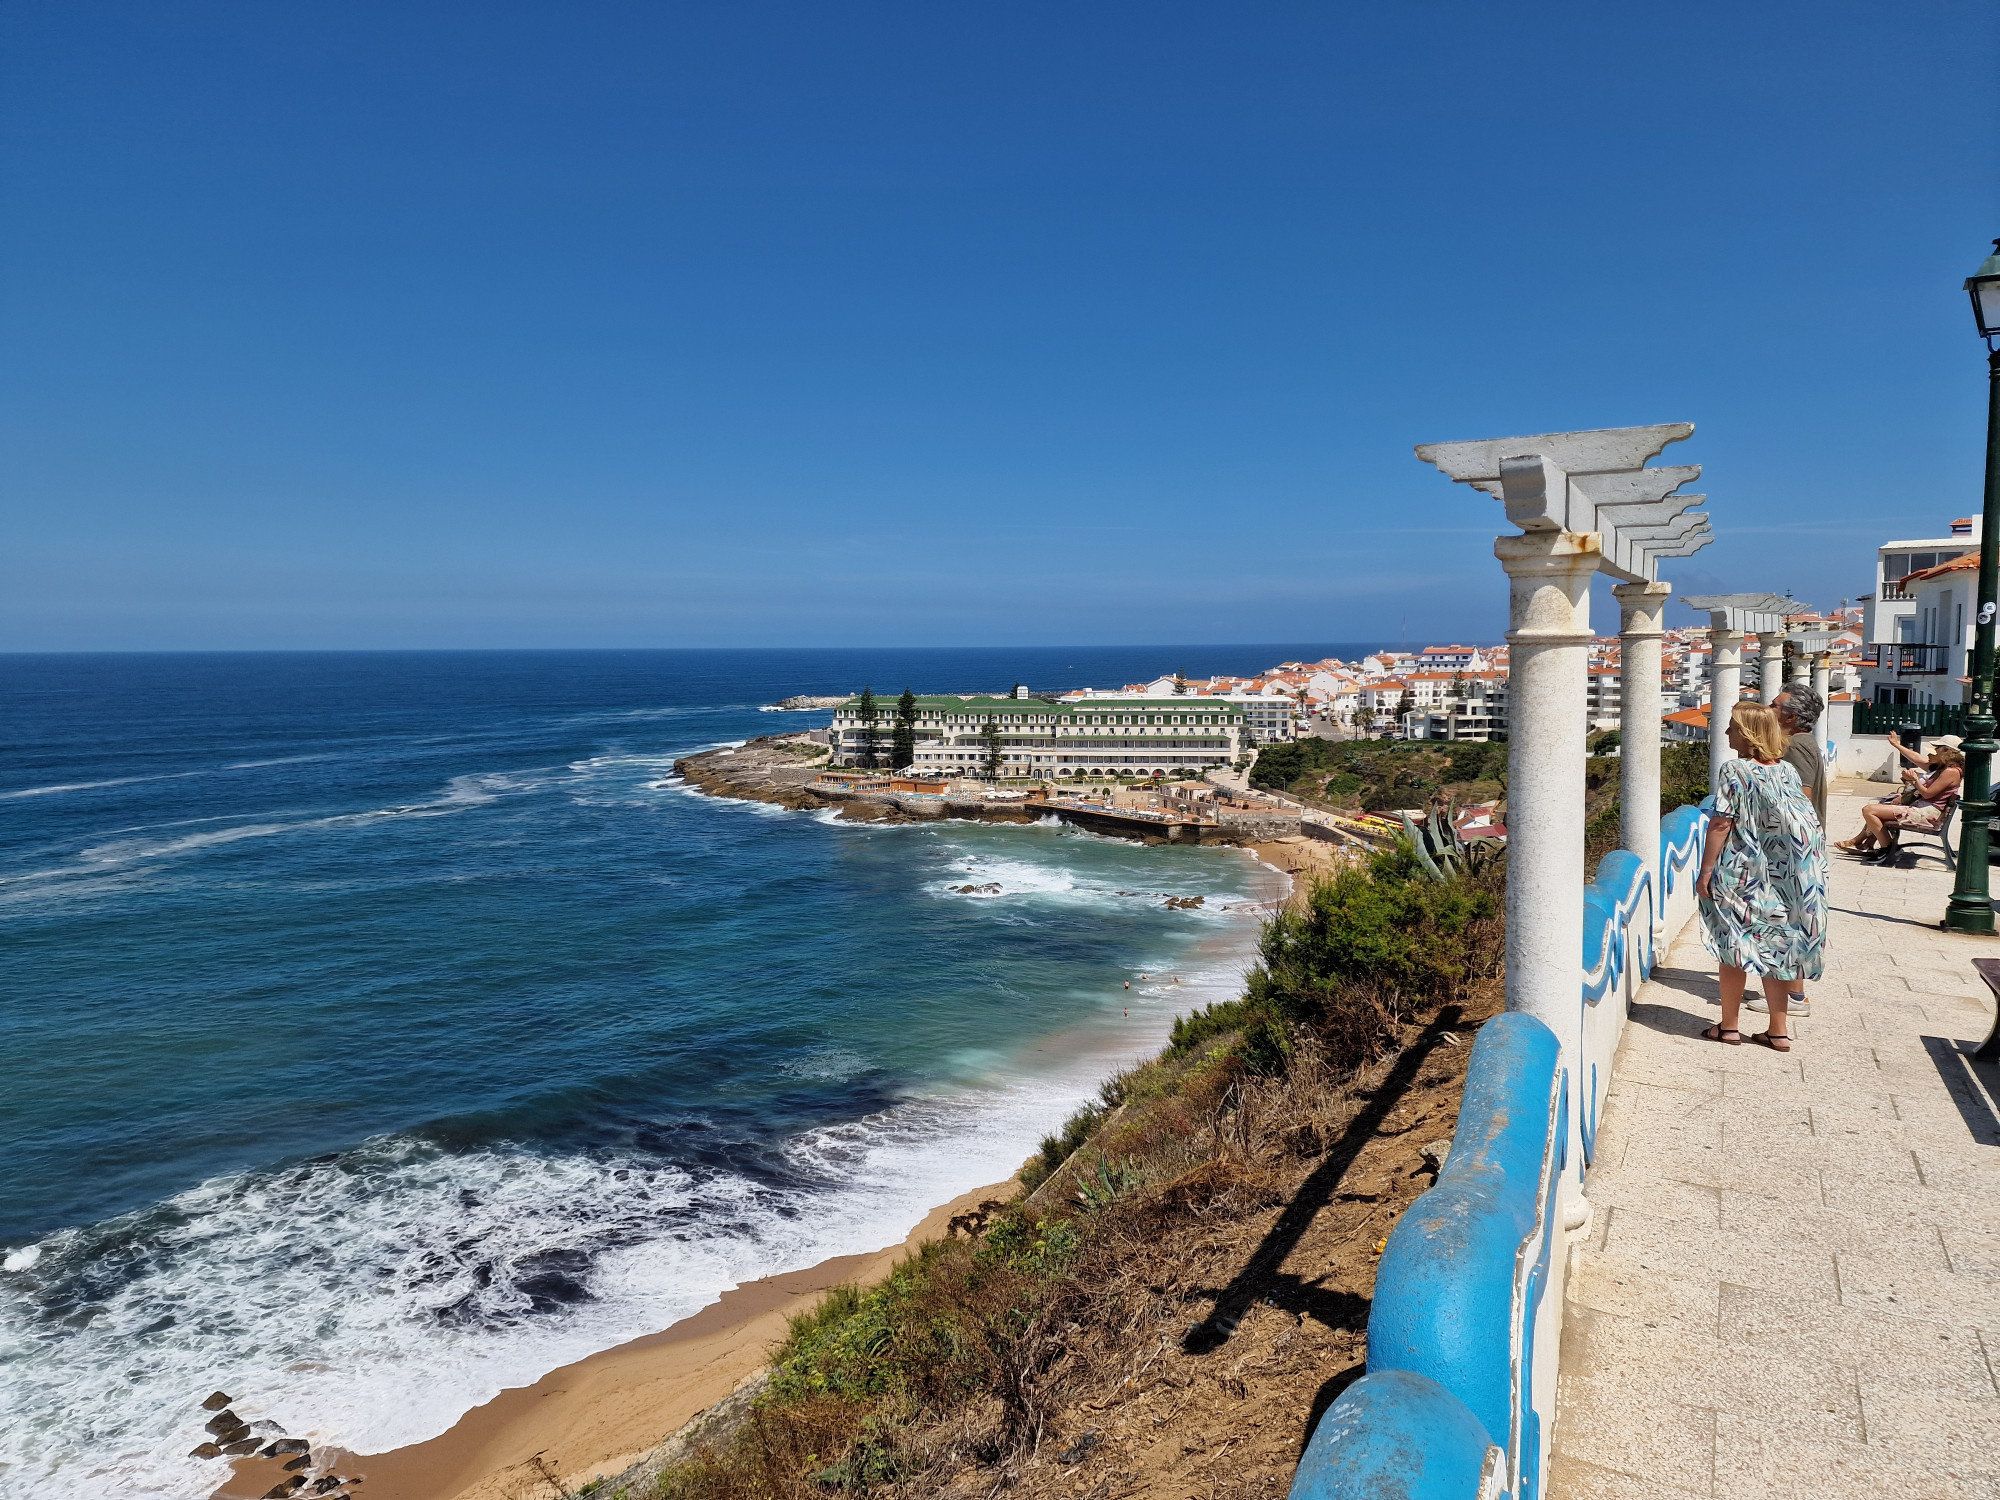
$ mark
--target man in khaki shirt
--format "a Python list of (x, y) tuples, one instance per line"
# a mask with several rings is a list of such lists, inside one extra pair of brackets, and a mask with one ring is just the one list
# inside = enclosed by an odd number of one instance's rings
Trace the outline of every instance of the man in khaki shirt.
[(1793, 683), (1785, 686), (1772, 705), (1791, 740), (1782, 761), (1793, 766), (1821, 824), (1825, 829), (1827, 804), (1827, 778), (1823, 752), (1815, 727), (1824, 707), (1817, 693), (1804, 684)]

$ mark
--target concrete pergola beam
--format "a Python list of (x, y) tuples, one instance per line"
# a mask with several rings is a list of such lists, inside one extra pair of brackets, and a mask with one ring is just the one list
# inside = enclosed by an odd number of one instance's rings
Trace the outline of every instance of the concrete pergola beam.
[(1786, 615), (1800, 611), (1798, 602), (1788, 597), (1767, 593), (1740, 593), (1726, 595), (1684, 596), (1682, 602), (1691, 608), (1709, 613), (1713, 629), (1762, 635), (1768, 632), (1783, 632)]
[(1658, 558), (1691, 555), (1713, 538), (1706, 515), (1690, 509), (1706, 497), (1674, 493), (1700, 475), (1699, 465), (1643, 467), (1647, 459), (1694, 432), (1691, 422), (1650, 426), (1419, 445), (1415, 454), (1454, 479), (1502, 499), (1508, 519), (1525, 533), (1565, 533), (1598, 538), (1599, 570), (1628, 583), (1656, 582)]

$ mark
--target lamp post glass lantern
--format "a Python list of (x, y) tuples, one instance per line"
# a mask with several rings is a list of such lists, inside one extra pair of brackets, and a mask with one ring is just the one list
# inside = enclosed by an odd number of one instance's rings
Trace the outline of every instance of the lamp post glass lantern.
[(1971, 696), (1966, 724), (1964, 786), (1961, 808), (1961, 845), (1955, 887), (1941, 925), (1950, 930), (1991, 935), (1996, 930), (1988, 884), (1989, 823), (1993, 815), (1992, 759), (1996, 750), (1994, 700), (1996, 599), (2000, 599), (2000, 349), (1994, 346), (2000, 335), (2000, 240), (1994, 241), (1994, 251), (1965, 283), (1979, 333), (1989, 346), (1989, 411), (1973, 658), (1970, 666)]
[(1975, 320), (1981, 335), (1990, 342), (2000, 335), (2000, 240), (1994, 240), (1994, 251), (1964, 285), (1971, 299)]

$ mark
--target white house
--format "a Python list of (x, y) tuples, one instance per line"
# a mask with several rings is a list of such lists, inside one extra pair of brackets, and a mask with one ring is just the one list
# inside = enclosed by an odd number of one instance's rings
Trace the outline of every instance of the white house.
[[(1956, 672), (1946, 673), (1945, 655), (1952, 648), (1941, 637), (1956, 634), (1955, 618), (1940, 624), (1921, 615), (1919, 603), (1909, 589), (1909, 580), (1967, 556), (1976, 546), (1973, 517), (1952, 521), (1948, 537), (1883, 542), (1877, 550), (1873, 593), (1863, 598), (1863, 648), (1873, 658), (1862, 661), (1860, 697), (1874, 703), (1957, 702)], [(1974, 590), (1970, 583), (1942, 584), (1923, 608), (1938, 609), (1946, 604), (1942, 594), (1952, 592), (1951, 608), (1969, 600)], [(1939, 696), (1940, 679), (1953, 680), (1952, 697)]]
[(1969, 656), (1973, 632), (1971, 616), (1976, 594), (1979, 553), (1971, 552), (1906, 576), (1900, 583), (1910, 608), (1907, 638), (1880, 648), (1879, 664), (1873, 671), (1876, 702), (1961, 704), (1969, 700)]

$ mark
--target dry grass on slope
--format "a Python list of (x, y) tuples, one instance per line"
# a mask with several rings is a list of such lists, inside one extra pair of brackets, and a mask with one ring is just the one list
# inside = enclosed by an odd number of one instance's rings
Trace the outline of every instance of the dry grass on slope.
[[(993, 1205), (904, 1264), (881, 1288), (838, 1293), (796, 1324), (773, 1366), (771, 1384), (739, 1427), (660, 1476), (658, 1493), (680, 1500), (800, 1500), (841, 1490), (991, 1500), (1005, 1489), (1036, 1496), (1282, 1495), (1310, 1422), (1360, 1370), (1378, 1244), (1407, 1204), (1435, 1178), (1422, 1148), (1451, 1136), (1473, 1030), (1498, 1005), (1498, 922), (1487, 890), (1392, 889), (1408, 869), (1391, 859), (1318, 899), (1333, 946), (1315, 946), (1310, 914), (1267, 935), (1265, 960), (1245, 1000), (1193, 1019), (1164, 1057), (1107, 1084), (1105, 1104), (1044, 1147), (1045, 1176), (1025, 1201)], [(1432, 934), (1425, 962), (1421, 997), (1388, 982), (1396, 955), (1364, 945), (1373, 978), (1343, 957), (1371, 909), (1387, 924), (1455, 912)]]

